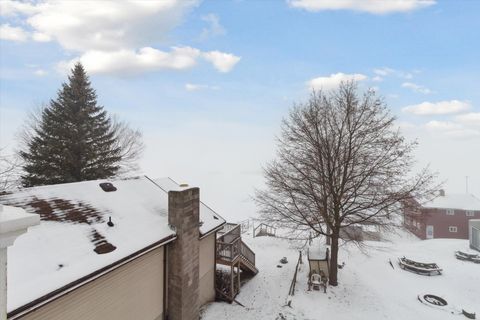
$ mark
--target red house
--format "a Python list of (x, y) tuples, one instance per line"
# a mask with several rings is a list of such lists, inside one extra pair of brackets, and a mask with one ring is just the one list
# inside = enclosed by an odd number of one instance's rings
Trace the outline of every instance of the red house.
[(468, 221), (472, 219), (480, 219), (480, 200), (471, 194), (445, 194), (445, 190), (440, 190), (439, 196), (433, 200), (421, 205), (414, 200), (415, 205), (403, 205), (404, 226), (413, 233), (422, 239), (445, 238), (469, 239)]

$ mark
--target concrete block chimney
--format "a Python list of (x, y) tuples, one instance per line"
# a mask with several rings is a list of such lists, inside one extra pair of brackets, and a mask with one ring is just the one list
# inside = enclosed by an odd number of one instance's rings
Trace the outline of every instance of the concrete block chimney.
[(195, 320), (199, 319), (199, 245), (199, 209), (200, 205), (199, 192), (199, 188), (192, 188), (181, 191), (170, 191), (168, 195), (168, 210), (169, 224), (175, 227), (177, 235), (177, 239), (168, 246), (168, 290), (167, 313), (169, 320)]
[(8, 206), (4, 206), (0, 203), (0, 320), (7, 320), (7, 248), (13, 244), (17, 237), (26, 232), (29, 227), (39, 224), (40, 219), (39, 215), (26, 213), (24, 209)]

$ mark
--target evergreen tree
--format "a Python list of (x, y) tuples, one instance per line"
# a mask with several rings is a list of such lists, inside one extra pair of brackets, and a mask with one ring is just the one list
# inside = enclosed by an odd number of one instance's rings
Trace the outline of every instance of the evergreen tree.
[(55, 100), (51, 100), (49, 105), (43, 109), (39, 118), (32, 131), (25, 141), (25, 150), (20, 151), (20, 155), (24, 162), (23, 168), (25, 173), (22, 177), (23, 186), (31, 186), (62, 183), (107, 178), (116, 174), (120, 168), (122, 147), (118, 144), (116, 133), (111, 119), (101, 105), (97, 105), (96, 94), (82, 65), (78, 63), (74, 67), (67, 83), (64, 83)]

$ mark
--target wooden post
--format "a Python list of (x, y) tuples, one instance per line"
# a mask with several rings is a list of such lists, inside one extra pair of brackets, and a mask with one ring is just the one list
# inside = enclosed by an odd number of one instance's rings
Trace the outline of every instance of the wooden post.
[(234, 296), (235, 298), (234, 293), (234, 266), (232, 263), (231, 268), (231, 288), (230, 297), (233, 302)]
[(237, 275), (238, 293), (240, 290), (240, 261), (238, 261), (237, 268)]
[[(326, 238), (326, 245), (331, 245), (331, 237), (327, 235)], [(328, 224), (327, 225), (327, 234), (330, 234), (330, 228)]]

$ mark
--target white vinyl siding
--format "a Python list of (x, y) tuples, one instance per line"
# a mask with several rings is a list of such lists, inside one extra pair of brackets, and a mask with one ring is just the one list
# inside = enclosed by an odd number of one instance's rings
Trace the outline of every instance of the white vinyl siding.
[(163, 316), (163, 264), (164, 248), (160, 247), (130, 262), (59, 298), (20, 318), (24, 320), (113, 320), (160, 320)]

